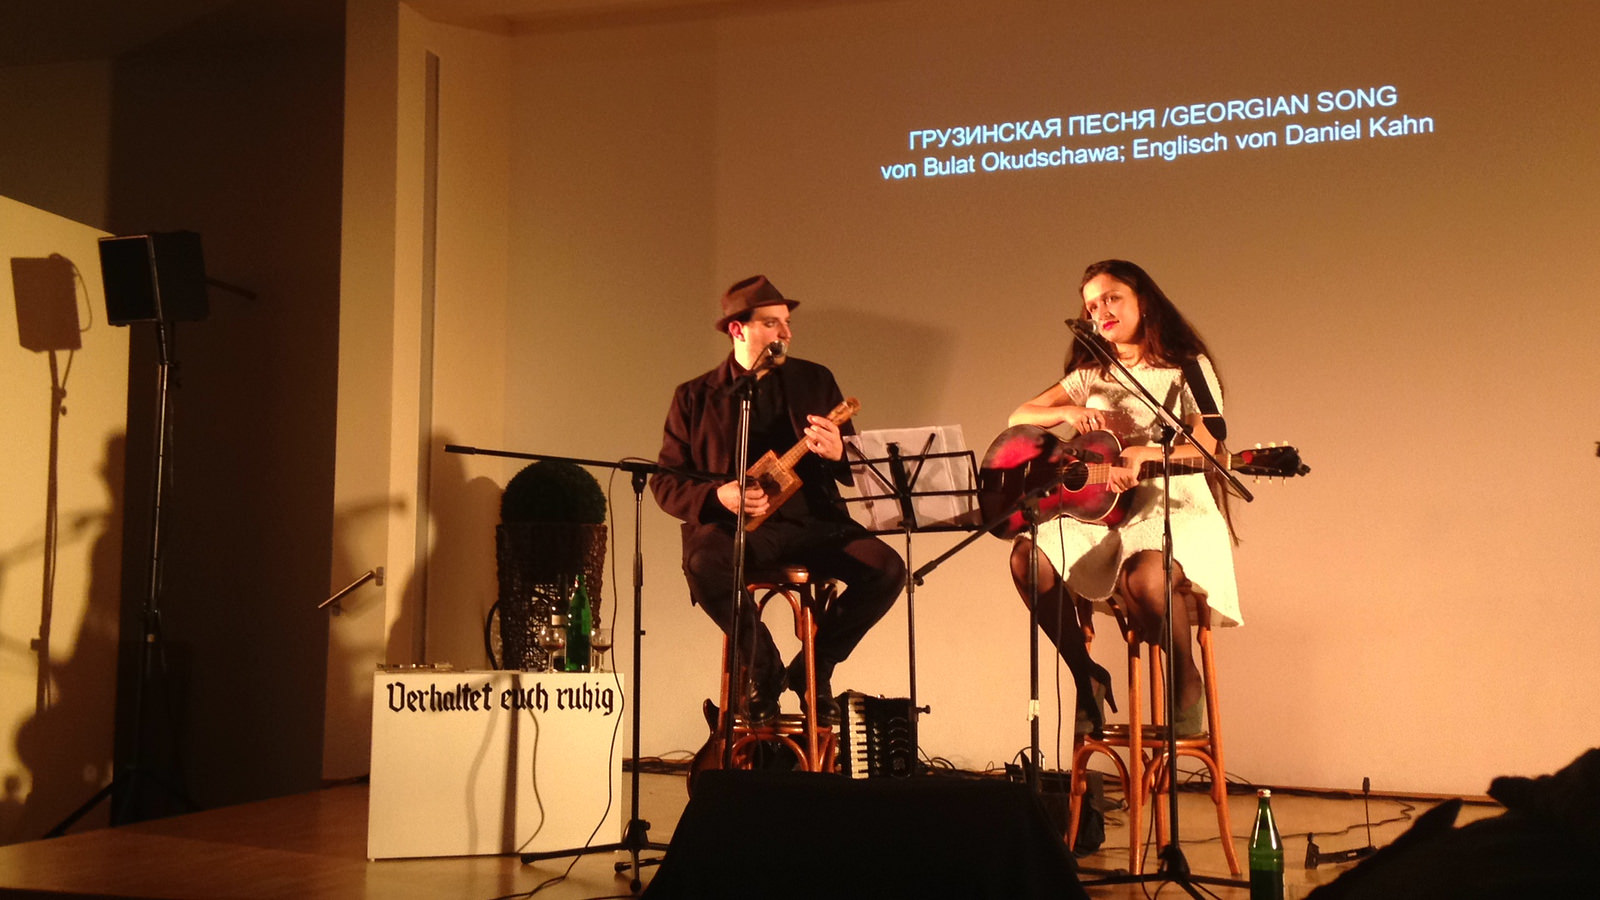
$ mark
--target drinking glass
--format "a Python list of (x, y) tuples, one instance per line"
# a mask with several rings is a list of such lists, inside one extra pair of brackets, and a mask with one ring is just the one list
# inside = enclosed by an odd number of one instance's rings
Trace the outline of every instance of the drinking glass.
[(536, 627), (534, 636), (537, 643), (546, 653), (543, 672), (556, 672), (554, 661), (557, 653), (566, 646), (566, 636), (564, 626), (549, 624), (541, 624)]
[(611, 627), (597, 627), (591, 630), (590, 646), (593, 653), (593, 672), (606, 671), (605, 662), (606, 656), (613, 644), (613, 633)]

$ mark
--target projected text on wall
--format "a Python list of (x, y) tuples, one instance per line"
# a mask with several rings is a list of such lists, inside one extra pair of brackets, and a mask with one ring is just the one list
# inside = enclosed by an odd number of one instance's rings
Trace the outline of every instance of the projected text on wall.
[(907, 133), (907, 149), (918, 157), (879, 165), (882, 179), (890, 181), (996, 174), (1108, 163), (1167, 162), (1222, 153), (1270, 151), (1304, 146), (1384, 140), (1434, 134), (1434, 117), (1401, 110), (1401, 92), (1393, 85), (1376, 86), (1196, 102), (1178, 105), (941, 128), (916, 129)]

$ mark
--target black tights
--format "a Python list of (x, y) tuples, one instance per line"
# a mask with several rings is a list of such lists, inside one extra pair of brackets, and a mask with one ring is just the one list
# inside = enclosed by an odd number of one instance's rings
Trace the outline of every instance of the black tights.
[(1030, 586), (1033, 564), (1037, 562), (1038, 594), (1038, 620), (1040, 627), (1055, 646), (1074, 677), (1078, 709), (1087, 715), (1097, 728), (1101, 723), (1099, 706), (1094, 698), (1093, 683), (1099, 681), (1106, 689), (1109, 698), (1109, 673), (1094, 662), (1088, 653), (1084, 623), (1080, 621), (1076, 603), (1049, 559), (1042, 554), (1033, 552), (1033, 545), (1026, 537), (1019, 537), (1014, 543), (1010, 559), (1010, 568), (1014, 584), (1025, 605), (1030, 604), (1032, 597)]
[[(1091, 680), (1099, 680), (1109, 686), (1108, 674), (1088, 656), (1083, 622), (1079, 620), (1077, 605), (1051, 562), (1024, 537), (1016, 539), (1009, 561), (1013, 580), (1026, 605), (1029, 600), (1029, 560), (1037, 558), (1040, 627), (1050, 639), (1075, 677), (1080, 708), (1095, 718), (1099, 711), (1093, 703)], [(1141, 640), (1160, 647), (1166, 602), (1162, 555), (1155, 551), (1141, 551), (1127, 560), (1118, 578), (1118, 592), (1127, 602), (1130, 625)], [(1174, 658), (1179, 708), (1187, 708), (1197, 702), (1204, 688), (1193, 658), (1193, 647), (1190, 635), (1190, 604), (1204, 601), (1195, 596), (1180, 564), (1174, 559), (1173, 623), (1175, 639)]]

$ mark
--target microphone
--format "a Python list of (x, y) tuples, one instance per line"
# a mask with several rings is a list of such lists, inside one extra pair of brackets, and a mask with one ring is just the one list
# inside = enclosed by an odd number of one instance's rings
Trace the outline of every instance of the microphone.
[(1074, 333), (1083, 336), (1099, 337), (1098, 332), (1093, 322), (1090, 320), (1079, 318), (1069, 318), (1064, 321)]
[(1305, 867), (1309, 869), (1316, 869), (1320, 863), (1331, 863), (1338, 864), (1360, 860), (1377, 853), (1377, 848), (1372, 844), (1370, 813), (1370, 777), (1364, 777), (1362, 787), (1364, 802), (1364, 817), (1367, 823), (1368, 843), (1365, 847), (1336, 851), (1323, 851), (1317, 845), (1313, 834), (1308, 835), (1308, 840)]
[(764, 353), (773, 365), (781, 364), (786, 357), (787, 353), (787, 345), (785, 341), (781, 340), (775, 340), (768, 345)]

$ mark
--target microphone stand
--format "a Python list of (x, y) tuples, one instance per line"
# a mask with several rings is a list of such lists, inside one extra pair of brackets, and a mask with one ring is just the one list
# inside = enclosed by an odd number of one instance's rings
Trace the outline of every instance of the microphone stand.
[[(1041, 499), (1061, 485), (1065, 472), (1063, 471), (1025, 491), (1011, 504), (986, 521), (974, 532), (911, 574), (910, 581), (920, 585), (928, 574), (971, 544), (1005, 524), (1019, 511), (1023, 512), (1028, 525), (1030, 538), (1037, 547), (1038, 506)], [(1030, 725), (1030, 763), (1025, 774), (1030, 788), (1037, 796), (1041, 791), (1040, 773), (1041, 759), (1039, 717), (1040, 703), (1039, 696), (1038, 603), (1037, 553), (1030, 564), (1029, 586), (1030, 672), (1030, 695), (1028, 709)]]
[(741, 677), (741, 664), (754, 659), (757, 623), (752, 623), (747, 639), (740, 630), (746, 613), (744, 599), (747, 512), (745, 506), (745, 497), (749, 482), (749, 444), (752, 401), (758, 374), (775, 358), (769, 348), (757, 365), (735, 378), (732, 389), (738, 401), (735, 441), (735, 466), (739, 502), (735, 514), (733, 561), (731, 658), (729, 662), (729, 693), (720, 726), (722, 734), (721, 767), (724, 771), (732, 768), (733, 729), (738, 699), (748, 695), (750, 684), (749, 676)]
[[(761, 373), (780, 365), (787, 351), (786, 343), (775, 340), (765, 348), (752, 366), (734, 378), (729, 388), (739, 402), (734, 439), (735, 454), (734, 469), (739, 501), (735, 514), (733, 557), (732, 614), (730, 644), (728, 707), (736, 707), (739, 697), (748, 695), (750, 678), (740, 678), (741, 664), (753, 659), (755, 651), (756, 622), (751, 625), (748, 638), (741, 639), (741, 626), (746, 613), (744, 599), (746, 559), (746, 527), (748, 516), (745, 507), (745, 497), (749, 482), (749, 443), (753, 394)], [(731, 769), (735, 708), (721, 709), (721, 769)]]
[[(642, 623), (642, 497), (648, 476), (666, 468), (653, 463), (634, 461), (607, 461), (486, 449), (457, 445), (445, 445), (445, 452), (524, 459), (556, 461), (581, 465), (616, 469), (630, 473), (635, 500), (635, 517), (633, 563), (633, 599), (631, 749), (632, 754), (630, 818), (620, 842), (562, 850), (520, 854), (521, 862), (527, 863), (542, 859), (624, 850), (629, 852), (631, 861), (615, 863), (615, 872), (632, 869), (631, 890), (637, 894), (642, 884), (639, 874), (641, 866), (657, 863), (658, 859), (640, 860), (641, 850), (664, 851), (668, 846), (648, 840), (649, 822), (640, 818), (640, 696), (643, 628)], [(703, 480), (716, 480), (726, 476), (683, 470), (672, 470), (678, 474)]]
[(1248, 882), (1192, 874), (1180, 846), (1179, 810), (1176, 774), (1178, 754), (1176, 726), (1175, 635), (1173, 625), (1173, 544), (1171, 526), (1171, 453), (1179, 439), (1188, 442), (1248, 503), (1254, 496), (1216, 458), (1209, 450), (1193, 440), (1190, 429), (1148, 391), (1097, 334), (1075, 323), (1083, 320), (1069, 319), (1067, 323), (1079, 341), (1105, 364), (1121, 372), (1125, 386), (1129, 386), (1162, 424), (1163, 567), (1165, 616), (1162, 638), (1166, 669), (1165, 676), (1166, 746), (1170, 832), (1168, 844), (1159, 853), (1160, 865), (1156, 873), (1112, 877), (1082, 883), (1086, 886), (1097, 884), (1168, 882), (1176, 884), (1192, 897), (1200, 898), (1194, 883), (1246, 886)]

